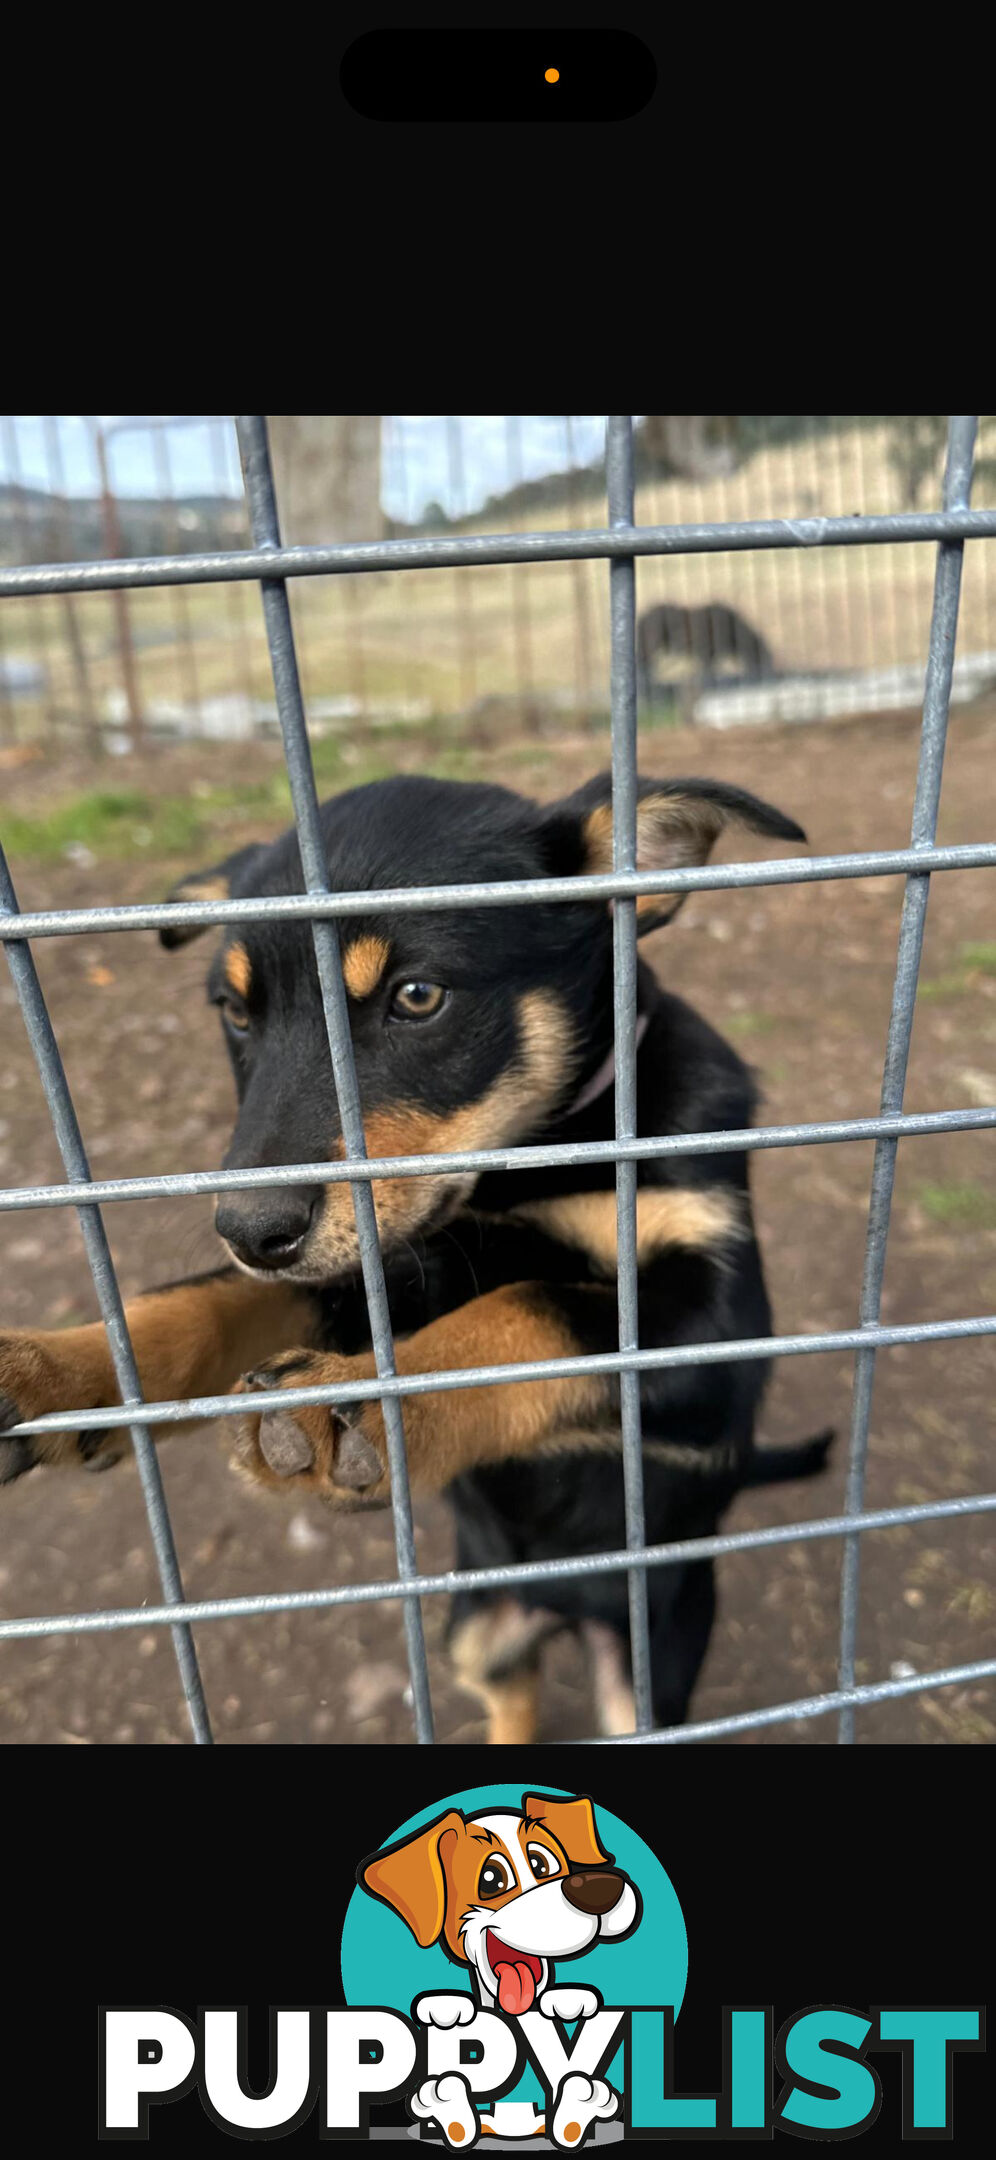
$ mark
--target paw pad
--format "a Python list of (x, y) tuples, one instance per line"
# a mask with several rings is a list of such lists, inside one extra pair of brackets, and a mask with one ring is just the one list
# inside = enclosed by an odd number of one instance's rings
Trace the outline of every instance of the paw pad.
[(261, 1419), (259, 1437), (261, 1451), (270, 1469), (278, 1476), (287, 1477), (311, 1468), (314, 1460), (312, 1447), (302, 1427), (289, 1412), (267, 1412)]
[(362, 1490), (377, 1482), (383, 1473), (383, 1467), (375, 1448), (358, 1427), (344, 1425), (338, 1438), (334, 1454), (333, 1482), (337, 1485), (357, 1490)]

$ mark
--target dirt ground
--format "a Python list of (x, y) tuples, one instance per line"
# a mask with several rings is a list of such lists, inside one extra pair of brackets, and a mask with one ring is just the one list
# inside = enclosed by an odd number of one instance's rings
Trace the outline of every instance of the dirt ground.
[[(852, 1117), (877, 1111), (901, 899), (899, 879), (696, 895), (650, 953), (669, 985), (695, 1002), (758, 1067), (767, 1122)], [(231, 1129), (230, 1077), (215, 1024), (203, 1005), (204, 946), (167, 958), (147, 934), (43, 941), (36, 953), (96, 1176), (215, 1167)], [(196, 1638), (217, 1737), (222, 1742), (404, 1742), (410, 1735), (400, 1609), (386, 1604), (201, 1625)], [(906, 845), (917, 750), (916, 715), (816, 728), (654, 733), (643, 747), (645, 771), (707, 773), (744, 783), (801, 819), (817, 852)], [(391, 1521), (381, 1516), (337, 1526), (322, 1511), (245, 1492), (228, 1470), (223, 1436), (208, 1430), (163, 1446), (161, 1458), (187, 1592), (193, 1598), (364, 1581), (393, 1573)], [(0, 1612), (13, 1617), (159, 1600), (138, 1480), (131, 1463), (106, 1476), (37, 1470), (0, 1497)], [(859, 1678), (870, 1680), (992, 1656), (996, 1647), (996, 1525), (983, 1516), (870, 1535), (863, 1540)], [(803, 1696), (834, 1685), (841, 1544), (825, 1541), (729, 1558), (720, 1565), (721, 1615), (693, 1707), (699, 1720)], [(154, 1629), (0, 1644), (0, 1737), (12, 1743), (183, 1743), (189, 1736), (168, 1635)], [(993, 1133), (908, 1140), (900, 1151), (883, 1318), (908, 1322), (991, 1311), (996, 1301), (996, 1186)], [(871, 1507), (991, 1489), (995, 1345), (982, 1340), (886, 1350), (879, 1356), (867, 1492)], [(774, 1151), (754, 1157), (755, 1194), (778, 1329), (815, 1331), (855, 1324), (871, 1160), (869, 1144)], [(978, 1105), (996, 1098), (996, 873), (980, 871), (934, 878), (907, 1097), (910, 1111)], [(833, 1423), (841, 1437), (827, 1478), (741, 1497), (725, 1524), (732, 1529), (833, 1513), (843, 1501), (852, 1358), (814, 1355), (775, 1365), (761, 1436), (776, 1443)], [(62, 1210), (0, 1217), (3, 1323), (58, 1325), (95, 1315), (76, 1218)], [(209, 1201), (117, 1204), (105, 1214), (126, 1295), (215, 1262)], [(0, 1180), (28, 1185), (61, 1175), (45, 1107), (10, 987), (0, 986)], [(996, 1694), (991, 1685), (956, 1688), (873, 1707), (858, 1716), (861, 1743), (987, 1742), (996, 1737)], [(186, 865), (152, 863), (142, 861), (12, 863), (23, 907), (113, 902), (161, 895)], [(961, 709), (953, 718), (939, 836), (947, 843), (991, 838), (996, 708)], [(567, 1641), (549, 1653), (545, 1737), (581, 1738), (591, 1731), (590, 1699), (580, 1653)], [(442, 1647), (442, 1600), (424, 1607), (439, 1739), (456, 1744), (484, 1736), (477, 1705), (451, 1681)], [(607, 762), (607, 743), (576, 740), (515, 754), (516, 784), (553, 795)], [(230, 751), (152, 752), (150, 768), (174, 794), (231, 760)], [(69, 765), (0, 775), (10, 807), (22, 809), (81, 780)], [(437, 1570), (452, 1554), (444, 1503), (418, 1508), (419, 1564)], [(832, 1744), (836, 1722), (829, 1717), (750, 1732), (741, 1744)], [(478, 761), (485, 775), (509, 772), (509, 746), (493, 744)], [(244, 759), (270, 771), (275, 752), (260, 749)]]

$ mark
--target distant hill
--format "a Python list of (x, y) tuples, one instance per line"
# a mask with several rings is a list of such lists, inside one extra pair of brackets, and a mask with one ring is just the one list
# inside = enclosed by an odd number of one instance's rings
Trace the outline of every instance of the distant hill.
[[(102, 507), (98, 499), (56, 498), (45, 490), (0, 482), (0, 562), (10, 565), (55, 561), (104, 559), (107, 554)], [(129, 556), (149, 556), (175, 552), (186, 553), (248, 545), (249, 537), (244, 504), (233, 499), (197, 495), (180, 497), (172, 505), (153, 498), (118, 497), (116, 508), (123, 552)]]
[[(387, 535), (398, 538), (460, 530), (485, 520), (490, 531), (502, 531), (509, 520), (527, 515), (535, 525), (568, 527), (573, 505), (605, 493), (605, 468), (600, 456), (588, 464), (554, 471), (519, 483), (487, 497), (483, 504), (462, 517), (451, 519), (438, 503), (431, 502), (416, 523), (386, 520)], [(833, 431), (833, 416), (735, 416), (730, 425), (731, 466), (735, 470), (757, 451), (773, 444), (809, 439)], [(662, 452), (659, 435), (649, 431), (646, 416), (634, 428), (634, 478), (638, 485), (649, 480), (681, 477), (681, 469)]]
[[(556, 470), (490, 495), (463, 518), (450, 518), (438, 502), (431, 502), (415, 523), (384, 517), (384, 537), (412, 538), (482, 526), (498, 532), (523, 519), (539, 528), (569, 526), (575, 504), (605, 496), (604, 466), (600, 458), (570, 471)], [(41, 489), (0, 482), (0, 563), (13, 564), (62, 560), (96, 560), (107, 556), (100, 499), (58, 499)], [(249, 545), (246, 513), (240, 500), (209, 495), (186, 495), (170, 505), (151, 497), (117, 498), (122, 553), (142, 557)], [(735, 416), (729, 427), (734, 470), (745, 464), (761, 449), (831, 434), (838, 428), (871, 427), (875, 416)], [(660, 453), (659, 434), (648, 437), (645, 416), (634, 430), (635, 481), (676, 477), (676, 468)], [(893, 423), (895, 463), (901, 464), (911, 423), (906, 417)], [(996, 469), (996, 460), (981, 460), (977, 471), (988, 480)], [(910, 500), (916, 502), (922, 473), (906, 482)], [(942, 435), (936, 447), (931, 436), (931, 462), (937, 465), (943, 450)]]

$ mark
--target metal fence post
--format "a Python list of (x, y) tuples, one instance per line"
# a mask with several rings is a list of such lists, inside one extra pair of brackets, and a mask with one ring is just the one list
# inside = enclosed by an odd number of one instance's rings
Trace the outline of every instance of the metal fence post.
[[(954, 659), (964, 543), (956, 539), (939, 545), (924, 697), (920, 753), (910, 841), (915, 850), (926, 850), (935, 843)], [(930, 881), (929, 871), (910, 873), (905, 889), (880, 1107), (883, 1116), (902, 1111)], [(860, 1313), (862, 1327), (879, 1321), (898, 1144), (897, 1137), (879, 1137), (874, 1157)], [(863, 1506), (876, 1352), (871, 1348), (859, 1350), (855, 1363), (846, 1507), (857, 1514)], [(860, 1536), (856, 1535), (845, 1544), (842, 1569), (839, 1686), (844, 1691), (854, 1687), (860, 1564)], [(951, 418), (942, 505), (945, 511), (969, 509), (976, 416), (955, 416)], [(844, 1702), (837, 1732), (841, 1744), (854, 1743), (854, 1707)]]
[[(634, 560), (623, 557), (610, 564), (613, 856), (614, 872), (636, 869), (637, 721)], [(637, 904), (634, 898), (617, 897), (613, 904), (615, 1087), (615, 1129), (618, 1142), (636, 1138)], [(637, 1165), (633, 1160), (619, 1160), (616, 1167), (619, 1340), (620, 1351), (638, 1350)], [(627, 1548), (637, 1551), (646, 1543), (639, 1373), (630, 1367), (620, 1373), (621, 1417)], [(633, 1688), (637, 1730), (646, 1731), (653, 1720), (647, 1584), (646, 1571), (632, 1569), (628, 1581)], [(632, 416), (612, 416), (608, 423), (606, 460), (609, 520), (618, 529), (632, 527), (634, 501)]]
[[(171, 1606), (183, 1605), (184, 1593), (158, 1461), (146, 1423), (134, 1415), (144, 1400), (115, 1269), (98, 1206), (79, 1202), (78, 1216), (125, 1414), (136, 1457), (163, 1594)], [(28, 942), (20, 941), (6, 945), (8, 964), (42, 1083), (67, 1176), (83, 1186), (89, 1182), (89, 1164), (56, 1039)], [(189, 1623), (178, 1619), (172, 1626), (172, 1637), (195, 1741), (204, 1745), (212, 1740), (205, 1698)], [(0, 930), (17, 911), (17, 901), (3, 849), (0, 844)]]
[[(297, 665), (288, 594), (284, 580), (260, 580), (276, 697), (306, 887), (310, 894), (329, 892), (328, 869)], [(344, 1142), (349, 1158), (365, 1159), (366, 1145), (335, 921), (314, 919), (312, 929)], [(371, 1185), (357, 1181), (351, 1186), (374, 1356), (380, 1377), (395, 1375), (393, 1340)], [(263, 549), (280, 546), (279, 520), (271, 466), (265, 416), (238, 416), (237, 425), (253, 539)], [(417, 1574), (417, 1567), (402, 1413), (398, 1398), (383, 1398), (383, 1407), (392, 1485), (392, 1507), (399, 1574), (408, 1580)], [(417, 1738), (424, 1743), (433, 1739), (432, 1714), (421, 1610), (414, 1600), (405, 1605), (405, 1624)]]

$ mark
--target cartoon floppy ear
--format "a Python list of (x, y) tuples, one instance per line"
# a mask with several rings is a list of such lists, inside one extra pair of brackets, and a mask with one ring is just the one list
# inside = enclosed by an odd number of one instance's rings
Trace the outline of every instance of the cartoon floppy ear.
[[(639, 871), (682, 869), (703, 865), (726, 824), (735, 823), (769, 837), (806, 842), (803, 828), (772, 806), (734, 786), (706, 779), (638, 780), (636, 866)], [(605, 874), (613, 869), (611, 774), (601, 774), (567, 800), (554, 806), (546, 820), (551, 853), (556, 859), (556, 874)], [(645, 894), (637, 899), (637, 923), (640, 936), (672, 920), (687, 895)]]
[(420, 1947), (427, 1948), (437, 1941), (443, 1929), (446, 1906), (446, 1882), (443, 1862), (452, 1849), (456, 1834), (465, 1831), (464, 1817), (452, 1809), (446, 1815), (402, 1843), (370, 1857), (358, 1870), (358, 1881), (372, 1895), (388, 1905), (406, 1922)]
[(565, 1799), (532, 1794), (525, 1794), (522, 1803), (522, 1814), (540, 1822), (553, 1834), (573, 1865), (590, 1867), (610, 1863), (614, 1856), (603, 1851), (598, 1840), (592, 1803), (587, 1796)]
[[(267, 850), (265, 844), (253, 844), (238, 851), (217, 865), (185, 878), (168, 893), (166, 901), (217, 901), (236, 896), (245, 896), (250, 882), (250, 873)], [(162, 927), (159, 933), (160, 942), (165, 949), (173, 950), (185, 945), (204, 933), (207, 924)]]

